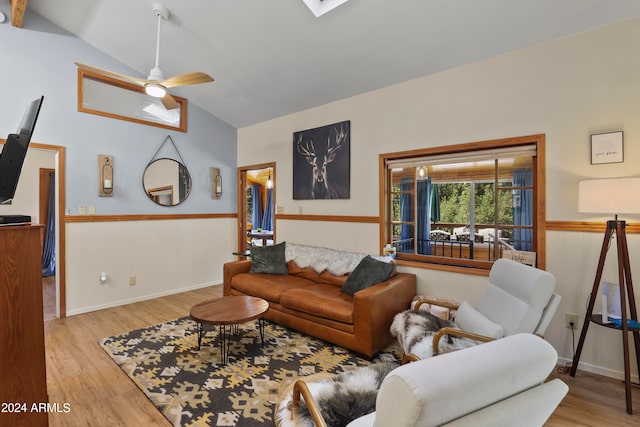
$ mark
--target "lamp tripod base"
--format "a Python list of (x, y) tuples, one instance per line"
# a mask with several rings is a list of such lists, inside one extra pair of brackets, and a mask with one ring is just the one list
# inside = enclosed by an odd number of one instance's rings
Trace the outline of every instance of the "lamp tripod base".
[[(628, 300), (631, 319), (638, 320), (632, 280), (626, 236), (626, 226), (625, 221), (618, 220), (616, 215), (616, 220), (608, 221), (592, 290), (580, 337), (570, 372), (570, 376), (575, 376), (588, 329), (591, 322), (622, 332), (625, 371), (624, 376), (626, 403), (626, 413), (632, 414), (632, 389), (629, 352), (629, 331), (633, 334), (638, 372), (640, 372), (640, 327), (631, 327), (628, 322), (627, 305)], [(618, 274), (620, 293), (620, 301), (622, 322), (620, 327), (614, 326), (601, 316), (593, 314), (596, 298), (598, 294), (607, 253), (614, 232), (617, 242)]]

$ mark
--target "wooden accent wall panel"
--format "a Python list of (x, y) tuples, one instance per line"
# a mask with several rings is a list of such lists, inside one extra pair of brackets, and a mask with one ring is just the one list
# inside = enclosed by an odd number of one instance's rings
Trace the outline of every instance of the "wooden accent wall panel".
[(46, 376), (43, 310), (41, 271), (40, 226), (2, 226), (0, 230), (0, 406), (0, 426), (48, 426), (48, 415), (46, 410), (38, 410), (39, 405), (48, 403)]

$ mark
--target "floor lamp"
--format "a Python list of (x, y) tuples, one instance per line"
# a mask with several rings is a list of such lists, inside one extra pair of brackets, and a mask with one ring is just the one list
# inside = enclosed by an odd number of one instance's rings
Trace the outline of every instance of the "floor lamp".
[[(607, 221), (605, 233), (595, 278), (578, 344), (571, 368), (570, 375), (575, 376), (588, 328), (591, 322), (610, 328), (618, 330), (622, 332), (625, 371), (624, 376), (627, 412), (632, 415), (632, 403), (628, 332), (633, 334), (638, 371), (640, 374), (640, 328), (629, 324), (628, 319), (638, 320), (632, 281), (624, 220), (618, 220), (618, 214), (640, 214), (640, 178), (632, 178), (622, 178), (587, 180), (579, 183), (578, 197), (579, 201), (578, 212), (615, 214), (615, 220)], [(616, 239), (621, 317), (621, 324), (618, 326), (601, 317), (603, 315), (594, 315), (593, 310), (601, 282), (602, 274), (608, 250), (615, 234)], [(627, 299), (629, 304), (629, 314), (627, 310)]]

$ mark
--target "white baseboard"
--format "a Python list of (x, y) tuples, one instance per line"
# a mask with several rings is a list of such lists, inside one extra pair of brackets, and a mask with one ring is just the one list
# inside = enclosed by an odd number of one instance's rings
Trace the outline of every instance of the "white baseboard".
[[(579, 370), (620, 380), (624, 380), (624, 372), (610, 369), (595, 365), (580, 362), (578, 366), (578, 370)], [(567, 364), (571, 364), (573, 360), (564, 358), (558, 358), (558, 364), (562, 365)], [(639, 378), (637, 374), (631, 374), (631, 381), (637, 383), (639, 382)]]
[(168, 291), (152, 294), (145, 295), (137, 297), (89, 307), (84, 307), (79, 309), (67, 311), (67, 316), (72, 316), (91, 312), (104, 309), (111, 308), (137, 302), (149, 300), (157, 298), (176, 294), (189, 291), (214, 286), (222, 286), (222, 283), (204, 283), (177, 289), (173, 289)]

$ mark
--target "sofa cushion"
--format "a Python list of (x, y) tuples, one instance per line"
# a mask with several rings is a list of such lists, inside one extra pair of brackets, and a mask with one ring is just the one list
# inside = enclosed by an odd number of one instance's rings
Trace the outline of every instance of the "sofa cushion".
[(342, 291), (351, 295), (352, 295), (361, 290), (387, 279), (393, 272), (395, 267), (395, 263), (380, 261), (369, 256), (365, 256), (360, 262), (346, 280), (342, 288)]
[(316, 272), (312, 267), (301, 267), (294, 261), (292, 260), (287, 262), (288, 271), (289, 275), (294, 275), (300, 277), (319, 283), (329, 284), (340, 287), (344, 285), (345, 280), (347, 279), (348, 275), (340, 275), (342, 276), (335, 275), (327, 270), (325, 270), (321, 273)]
[(234, 276), (231, 281), (231, 287), (236, 290), (242, 293), (265, 299), (270, 302), (279, 303), (282, 292), (292, 288), (308, 285), (313, 285), (313, 282), (295, 276), (287, 275), (261, 274), (240, 273)]
[(336, 286), (324, 284), (312, 284), (305, 286), (301, 286), (283, 291), (280, 298), (280, 304), (284, 307), (317, 316), (349, 324), (353, 323), (353, 312), (354, 308), (353, 297), (343, 292)]
[(277, 274), (284, 275), (288, 274), (288, 271), (285, 259), (285, 242), (274, 245), (261, 247), (254, 246), (250, 247), (251, 263), (250, 273)]

